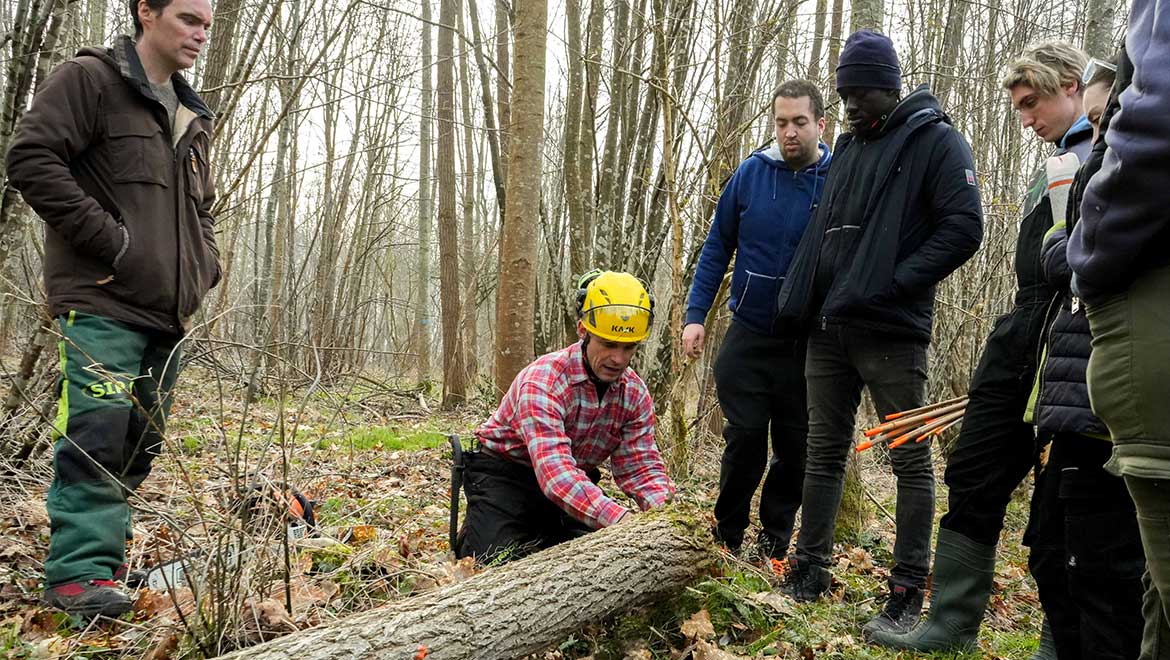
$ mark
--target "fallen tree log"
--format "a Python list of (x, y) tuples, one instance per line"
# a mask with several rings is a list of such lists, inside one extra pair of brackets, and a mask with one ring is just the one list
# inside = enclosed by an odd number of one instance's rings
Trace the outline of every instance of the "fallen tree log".
[(647, 605), (683, 587), (712, 568), (714, 556), (709, 528), (692, 508), (674, 508), (632, 516), (631, 520), (498, 567), (490, 568), (466, 580), (380, 608), (238, 651), (222, 657), (255, 660), (318, 660), (350, 658), (453, 660), (507, 660), (543, 650), (590, 623), (600, 621), (633, 607)]

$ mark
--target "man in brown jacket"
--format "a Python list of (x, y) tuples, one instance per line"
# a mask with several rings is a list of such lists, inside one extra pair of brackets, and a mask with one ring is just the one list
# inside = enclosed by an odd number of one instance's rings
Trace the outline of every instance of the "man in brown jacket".
[(44, 598), (47, 603), (78, 617), (117, 616), (129, 610), (132, 603), (116, 581), (125, 578), (124, 549), (131, 532), (128, 496), (146, 477), (159, 451), (180, 357), (180, 342), (189, 320), (221, 274), (210, 207), (215, 200), (208, 153), (213, 114), (178, 72), (191, 66), (206, 43), (213, 12), (208, 0), (129, 0), (137, 37), (122, 36), (112, 48), (86, 48), (54, 71), (41, 86), (7, 156), (9, 179), (46, 224), (44, 266), (48, 308), (60, 325), (59, 357), (62, 369), (53, 483), (46, 498), (51, 532)]

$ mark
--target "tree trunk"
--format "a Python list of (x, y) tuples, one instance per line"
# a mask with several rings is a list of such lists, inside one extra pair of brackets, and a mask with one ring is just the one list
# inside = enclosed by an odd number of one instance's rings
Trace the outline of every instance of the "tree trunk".
[(1118, 8), (1117, 0), (1088, 0), (1086, 9), (1087, 21), (1083, 46), (1086, 53), (1092, 57), (1103, 58), (1111, 57), (1117, 51), (1118, 45), (1114, 40), (1114, 25)]
[[(206, 104), (214, 111), (219, 111), (224, 91), (220, 86), (230, 82), (227, 78), (235, 53), (234, 45), (235, 35), (242, 6), (241, 0), (218, 0), (215, 4), (213, 22), (215, 26), (214, 38), (209, 41), (202, 81), (207, 91), (203, 92), (202, 97)], [(226, 117), (219, 115), (217, 121), (227, 121)]]
[(547, 0), (523, 0), (516, 5), (514, 79), (508, 142), (507, 188), (510, 199), (505, 210), (505, 221), (501, 232), (499, 281), (507, 295), (497, 295), (495, 375), (498, 396), (502, 396), (518, 372), (533, 359), (533, 318), (535, 306), (535, 274), (538, 225), (536, 210), (541, 208), (541, 174), (544, 115), (545, 55), (547, 28)]
[(575, 277), (586, 271), (591, 249), (584, 213), (582, 184), (578, 152), (582, 145), (579, 139), (582, 118), (583, 76), (583, 38), (581, 20), (581, 0), (565, 0), (567, 67), (568, 88), (564, 98), (565, 108), (563, 127), (562, 173), (565, 207), (568, 213), (569, 229), (569, 257), (570, 271)]
[(881, 32), (884, 18), (884, 5), (883, 0), (853, 0), (850, 33), (866, 28)]
[(829, 102), (836, 98), (835, 72), (839, 63), (840, 51), (845, 37), (842, 33), (843, 25), (843, 0), (833, 0), (832, 9), (831, 25), (828, 40), (829, 47), (826, 74), (828, 84), (823, 87), (827, 90), (833, 90), (828, 93), (829, 99), (826, 103), (826, 127), (822, 138), (831, 148), (834, 144), (837, 127), (837, 119), (841, 106), (835, 102)]
[(628, 64), (630, 50), (627, 43), (627, 36), (629, 21), (629, 3), (625, 0), (614, 0), (613, 34), (610, 49), (611, 57), (610, 100), (607, 111), (604, 143), (597, 190), (596, 239), (592, 262), (597, 263), (610, 257), (611, 246), (616, 243), (617, 225), (613, 220), (616, 190), (618, 184), (617, 159), (619, 147), (619, 136), (625, 99), (630, 87), (626, 80), (631, 77), (624, 71)]
[(950, 11), (945, 29), (945, 35), (942, 45), (942, 54), (934, 80), (933, 91), (944, 107), (950, 107), (949, 94), (954, 85), (954, 81), (966, 72), (961, 72), (957, 66), (959, 51), (963, 41), (963, 32), (967, 27), (965, 23), (969, 0), (952, 0)]
[[(687, 585), (714, 566), (710, 534), (702, 518), (692, 512), (666, 511), (635, 515), (633, 519), (499, 567), (486, 570), (465, 581), (384, 607), (352, 616), (330, 625), (304, 631), (225, 656), (225, 660), (306, 660), (423, 657), (432, 660), (509, 660), (545, 649), (584, 627), (635, 607), (647, 605)], [(524, 51), (521, 35), (525, 10), (518, 8), (517, 50)], [(522, 111), (522, 85), (517, 85), (517, 110)], [(516, 134), (516, 147), (523, 140)]]
[[(486, 137), (490, 154), (499, 220), (502, 222), (504, 210), (506, 205), (505, 184), (506, 159), (502, 151), (501, 141), (503, 136), (501, 131), (497, 129), (497, 117), (490, 85), (490, 78), (483, 51), (483, 41), (478, 20), (469, 20), (475, 44), (474, 53), (480, 80), (481, 100), (485, 121)], [(475, 0), (468, 0), (471, 17), (478, 17), (478, 8)], [(507, 62), (497, 62), (502, 77), (507, 70)], [(501, 81), (500, 86), (501, 90), (508, 88), (509, 81)], [(506, 34), (504, 45), (506, 51)]]
[(416, 293), (412, 349), (416, 356), (417, 374), (419, 380), (429, 380), (431, 369), (430, 363), (429, 290), (429, 253), (431, 238), (432, 211), (431, 206), (431, 152), (433, 111), (431, 103), (431, 17), (430, 0), (421, 0), (422, 8), (420, 26), (422, 30), (421, 69), (422, 82), (421, 92), (418, 205), (418, 244), (416, 253), (419, 281)]
[(466, 375), (460, 326), (461, 318), (458, 239), (457, 234), (455, 165), (454, 48), (454, 28), (458, 9), (455, 0), (441, 0), (438, 45), (438, 87), (437, 91), (438, 133), (437, 169), (439, 190), (438, 221), (439, 228), (440, 296), (443, 356), (443, 409), (452, 409), (466, 400)]
[(828, 10), (827, 0), (817, 0), (817, 4), (814, 19), (814, 29), (813, 42), (807, 72), (806, 78), (816, 83), (819, 83), (820, 67), (820, 62), (824, 37), (826, 15)]
[[(472, 96), (470, 90), (470, 73), (467, 58), (467, 48), (462, 48), (459, 55), (459, 78), (461, 102), (461, 118), (464, 124), (463, 137), (463, 176), (461, 202), (463, 240), (461, 257), (463, 294), (462, 303), (462, 326), (466, 381), (473, 388), (477, 380), (478, 360), (477, 296), (475, 292), (478, 278), (475, 221), (475, 199), (477, 194), (476, 161), (474, 146), (474, 127), (472, 121)], [(464, 23), (463, 12), (459, 11), (459, 28), (462, 33)]]
[[(507, 169), (510, 161), (508, 157), (511, 131), (511, 113), (513, 81), (511, 75), (509, 40), (514, 26), (514, 19), (512, 15), (511, 4), (508, 0), (495, 0), (495, 43), (498, 72), (496, 96), (497, 104), (497, 123), (500, 128), (499, 145), (502, 170), (501, 175), (503, 180), (507, 181)], [(478, 14), (472, 15), (478, 19)], [(476, 25), (479, 20), (473, 20)]]

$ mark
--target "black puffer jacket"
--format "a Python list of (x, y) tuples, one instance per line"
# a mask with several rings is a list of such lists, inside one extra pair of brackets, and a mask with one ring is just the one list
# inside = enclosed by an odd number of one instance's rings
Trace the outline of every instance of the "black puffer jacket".
[(1086, 374), (1091, 351), (1091, 333), (1083, 304), (1068, 291), (1071, 273), (1067, 258), (1067, 236), (1080, 218), (1080, 208), (1087, 182), (1101, 167), (1106, 147), (1104, 136), (1109, 121), (1118, 108), (1117, 97), (1128, 85), (1132, 75), (1132, 65), (1123, 50), (1119, 59), (1118, 77), (1102, 120), (1101, 135), (1076, 176), (1066, 215), (1069, 220), (1067, 227), (1055, 226), (1046, 238), (1042, 253), (1042, 266), (1049, 284), (1057, 291), (1051, 323), (1046, 338), (1046, 359), (1041, 373), (1034, 416), (1038, 428), (1043, 431), (1109, 437), (1107, 426), (1092, 411), (1088, 394)]
[[(848, 219), (849, 224), (860, 226), (861, 235), (851, 254), (841, 260), (844, 268), (834, 273), (823, 302), (814, 301), (814, 280), (833, 207), (822, 202), (801, 240), (776, 303), (780, 320), (803, 325), (835, 322), (929, 341), (932, 329), (935, 285), (975, 254), (982, 239), (982, 211), (971, 152), (966, 140), (952, 125), (925, 84), (901, 100), (883, 127), (884, 154), (874, 162), (874, 182), (861, 217)], [(866, 176), (849, 177), (836, 163), (851, 147), (854, 137), (847, 133), (837, 141), (822, 201), (848, 194), (849, 180), (863, 180)]]

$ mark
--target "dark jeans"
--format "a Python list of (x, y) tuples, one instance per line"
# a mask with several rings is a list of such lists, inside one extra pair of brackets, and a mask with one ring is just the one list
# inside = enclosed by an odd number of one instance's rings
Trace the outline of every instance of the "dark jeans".
[[(591, 532), (589, 526), (569, 516), (542, 492), (532, 467), (481, 450), (465, 454), (464, 488), (467, 498), (465, 520), (457, 536), (456, 556), (461, 558), (471, 556), (484, 563), (498, 560), (508, 561)], [(586, 472), (595, 483), (600, 479), (600, 473), (595, 469)]]
[(1170, 482), (1164, 480), (1146, 479), (1126, 475), (1124, 481), (1137, 509), (1137, 519), (1147, 562), (1147, 573), (1144, 580), (1146, 586), (1143, 602), (1144, 627), (1141, 660), (1151, 659), (1164, 660), (1170, 657), (1170, 561)]
[(1037, 463), (1038, 449), (1034, 426), (1022, 421), (1035, 374), (1034, 353), (1044, 309), (1041, 305), (1020, 306), (998, 320), (985, 345), (969, 389), (969, 399), (959, 435), (947, 460), (944, 476), (948, 489), (948, 508), (939, 525), (984, 545), (997, 546), (1012, 493)]
[[(804, 373), (805, 346), (803, 340), (762, 335), (733, 322), (729, 328), (715, 363), (715, 375), (718, 398), (726, 420), (723, 435), (726, 444), (721, 462), (719, 495), (714, 508), (718, 533), (722, 541), (734, 549), (740, 545), (749, 522), (751, 500), (767, 468), (760, 500), (761, 546), (769, 556), (781, 558), (787, 553), (796, 515), (801, 503), (805, 458), (805, 443), (808, 428)], [(772, 453), (768, 461), (769, 433)]]
[(1134, 506), (1122, 480), (1103, 469), (1113, 449), (1107, 441), (1070, 434), (1057, 434), (1053, 441), (1048, 463), (1037, 478), (1026, 541), (1031, 548), (1029, 563), (1061, 660), (1133, 660), (1138, 658), (1142, 632), (1142, 578), (1145, 562)]
[[(853, 445), (855, 421), (863, 387), (868, 387), (880, 416), (923, 405), (927, 364), (926, 345), (920, 341), (876, 333), (872, 331), (830, 324), (825, 330), (814, 330), (809, 339), (806, 371), (809, 405), (809, 430), (802, 521), (796, 552), (797, 559), (825, 567), (829, 566), (837, 513), (842, 497), (847, 456)], [(891, 584), (912, 587), (923, 587), (929, 570), (929, 550), (934, 508), (934, 483), (930, 444), (910, 442), (891, 451), (890, 458), (897, 479), (895, 565), (891, 571)]]

